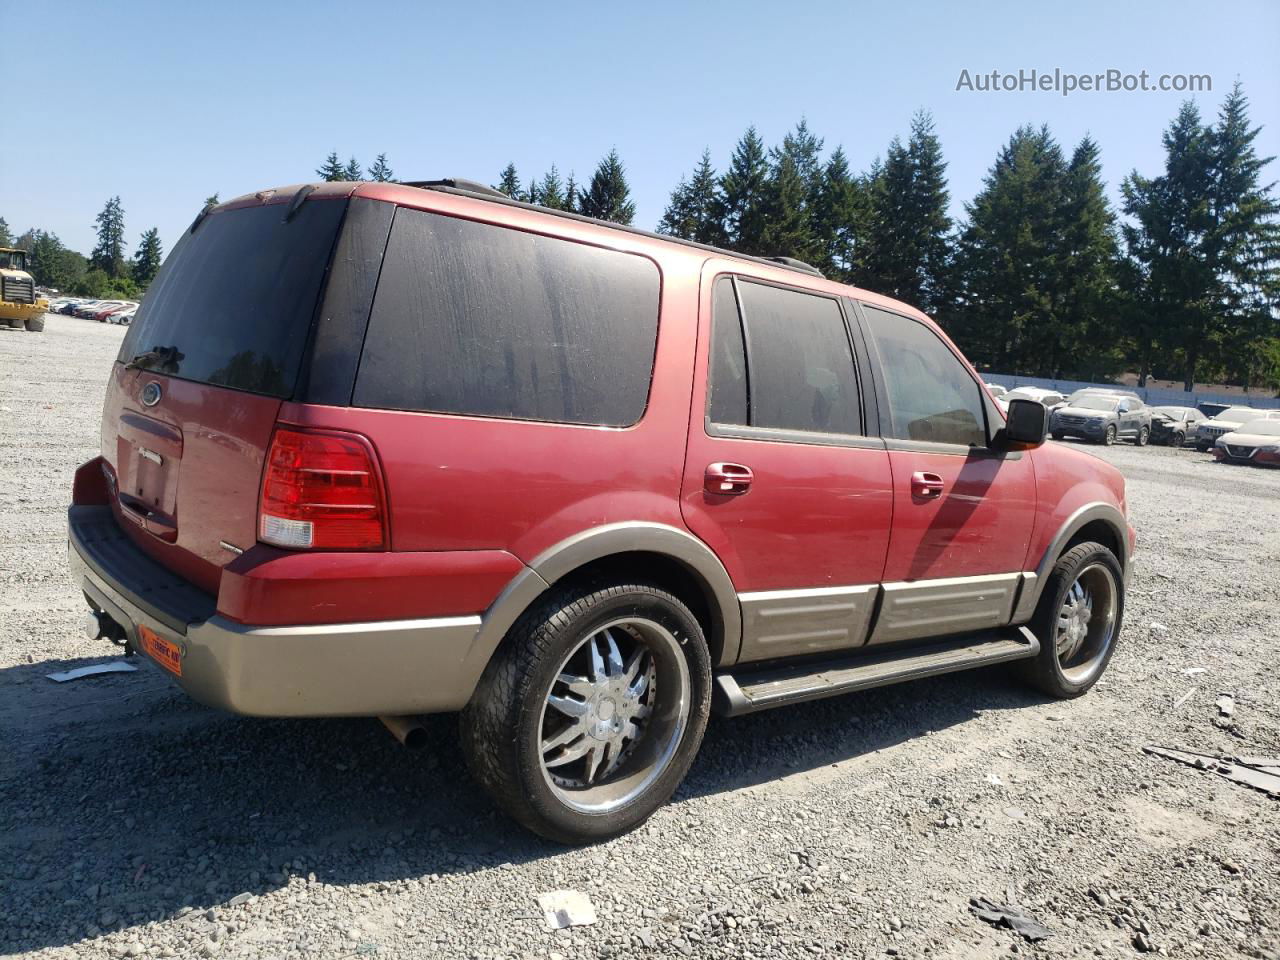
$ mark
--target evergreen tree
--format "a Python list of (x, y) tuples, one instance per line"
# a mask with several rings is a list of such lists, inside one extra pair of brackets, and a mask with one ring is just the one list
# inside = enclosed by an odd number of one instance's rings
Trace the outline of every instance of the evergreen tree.
[(354, 182), (362, 181), (362, 168), (354, 156), (352, 156), (343, 170), (342, 175), (339, 179), (343, 181)]
[(765, 208), (769, 171), (764, 145), (755, 128), (751, 125), (735, 148), (728, 169), (720, 181), (724, 228), (728, 244), (732, 249), (745, 254), (764, 254)]
[(320, 179), (327, 182), (335, 182), (345, 179), (345, 170), (336, 152), (332, 150), (321, 166), (315, 172)]
[(152, 282), (163, 260), (161, 241), (158, 234), (158, 229), (154, 227), (142, 234), (140, 243), (133, 259), (132, 276), (135, 283), (140, 287), (144, 289)]
[(511, 199), (521, 199), (521, 186), (514, 163), (509, 163), (501, 173), (499, 183), (494, 187)]
[(543, 177), (538, 188), (538, 198), (537, 202), (546, 207), (552, 209), (561, 210), (566, 209), (564, 187), (556, 166), (553, 164), (548, 172)]
[(816, 137), (809, 129), (805, 118), (801, 118), (794, 130), (785, 135), (781, 147), (773, 151), (775, 170), (782, 157), (790, 157), (794, 165), (796, 174), (804, 187), (804, 203), (808, 209), (816, 205), (823, 186), (824, 170), (821, 157), (824, 141)]
[(571, 171), (566, 181), (564, 193), (564, 197), (563, 210), (570, 212), (578, 212), (579, 206), (579, 187), (576, 181), (573, 171)]
[(579, 202), (579, 212), (586, 216), (630, 225), (634, 217), (636, 207), (630, 199), (630, 193), (623, 166), (615, 147), (601, 160), (586, 191)]
[(98, 241), (91, 255), (91, 263), (111, 278), (122, 276), (125, 272), (126, 267), (124, 259), (124, 213), (120, 199), (117, 195), (110, 199), (96, 218)]
[(920, 112), (912, 119), (910, 139), (905, 146), (896, 137), (892, 142), (871, 189), (867, 244), (859, 262), (858, 279), (864, 286), (908, 302), (936, 315), (943, 311), (948, 301), (949, 258), (951, 222), (947, 211), (949, 199), (945, 175), (946, 166), (930, 115)]
[(221, 202), (219, 193), (215, 192), (216, 193), (206, 198), (203, 205), (203, 210), (207, 212), (218, 206)]
[(0, 246), (12, 246), (13, 237), (9, 226), (3, 217), (0, 217)]
[(376, 158), (374, 165), (368, 169), (368, 180), (375, 182), (394, 182), (394, 175), (392, 169), (389, 167), (385, 153), (379, 153)]
[(691, 180), (682, 178), (672, 196), (658, 228), (659, 232), (694, 241), (718, 246), (726, 243), (723, 223), (723, 203), (718, 179), (712, 166), (709, 149), (705, 148)]
[[(1055, 355), (1049, 333), (1057, 322), (1055, 308), (1063, 287), (1057, 250), (1066, 166), (1061, 150), (1046, 127), (1037, 128), (1021, 127), (1001, 150), (980, 191), (968, 208), (969, 222), (960, 239), (961, 302), (951, 328), (972, 361), (1012, 373), (1050, 373), (1062, 360)], [(900, 163), (900, 158), (886, 163), (886, 179), (892, 163)], [(886, 227), (877, 220), (876, 230)]]
[(809, 185), (805, 181), (795, 157), (787, 152), (780, 152), (767, 184), (762, 206), (764, 223), (760, 246), (767, 255), (793, 257), (807, 262), (815, 258), (816, 244), (810, 225), (810, 213), (807, 201)]
[(843, 147), (837, 147), (826, 164), (812, 214), (812, 229), (817, 248), (814, 264), (827, 275), (835, 279), (847, 280), (852, 277), (856, 252), (867, 234), (868, 192), (860, 180), (852, 176)]

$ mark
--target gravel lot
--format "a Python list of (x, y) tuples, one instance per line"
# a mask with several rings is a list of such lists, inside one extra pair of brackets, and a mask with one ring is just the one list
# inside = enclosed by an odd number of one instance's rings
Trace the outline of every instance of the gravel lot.
[[(375, 720), (278, 721), (235, 718), (195, 705), (152, 668), (55, 685), (45, 674), (107, 659), (115, 649), (82, 636), (83, 601), (66, 574), (64, 513), (75, 465), (96, 454), (103, 385), (123, 329), (54, 316), (42, 336), (0, 328), (0, 953), (24, 956), (429, 957), (986, 957), (1014, 953), (1280, 957), (1280, 805), (1263, 794), (1140, 752), (1150, 742), (1208, 753), (1280, 755), (1280, 471), (1219, 465), (1195, 451), (1122, 446), (1096, 451), (1125, 472), (1140, 546), (1123, 636), (1108, 675), (1093, 693), (1073, 703), (1044, 702), (997, 669), (930, 680), (729, 721), (713, 719), (700, 757), (676, 799), (635, 834), (589, 849), (567, 850), (536, 840), (508, 822), (466, 778), (449, 716), (428, 722), (438, 747), (405, 752)], [(1022, 904), (1056, 934), (1038, 946), (976, 920), (966, 909), (976, 895)], [(589, 894), (600, 916), (596, 925), (548, 933), (538, 913), (537, 894), (566, 887)], [(1223, 691), (1235, 696), (1234, 718), (1221, 718), (1215, 702)]]

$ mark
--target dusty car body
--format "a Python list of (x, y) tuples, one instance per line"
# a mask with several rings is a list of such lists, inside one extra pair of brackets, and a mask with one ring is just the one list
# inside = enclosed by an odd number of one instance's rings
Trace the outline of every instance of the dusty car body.
[(1136, 397), (1107, 393), (1089, 393), (1077, 392), (1076, 398), (1053, 410), (1050, 416), (1050, 432), (1055, 440), (1071, 437), (1109, 445), (1120, 439), (1132, 439), (1137, 446), (1147, 445), (1151, 432), (1151, 411)]
[(1263, 466), (1280, 467), (1280, 418), (1256, 420), (1242, 425), (1238, 430), (1227, 433), (1216, 440), (1212, 452), (1216, 460), (1237, 463), (1246, 463)]
[(1264, 420), (1280, 418), (1280, 410), (1265, 410), (1242, 406), (1235, 406), (1226, 409), (1216, 416), (1199, 424), (1195, 436), (1195, 447), (1202, 452), (1209, 452), (1215, 445), (1217, 440), (1225, 435), (1236, 431), (1245, 424), (1258, 420)]
[(1179, 447), (1194, 443), (1198, 426), (1208, 418), (1196, 408), (1175, 406), (1161, 406), (1152, 408), (1151, 441), (1156, 444)]

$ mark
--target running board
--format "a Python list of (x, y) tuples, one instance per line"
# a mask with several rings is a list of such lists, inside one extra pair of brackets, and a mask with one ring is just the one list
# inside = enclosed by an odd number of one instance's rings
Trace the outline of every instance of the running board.
[(717, 713), (726, 716), (736, 716), (785, 705), (803, 702), (910, 680), (1033, 657), (1039, 653), (1041, 643), (1027, 627), (976, 636), (972, 635), (905, 649), (891, 650), (772, 668), (755, 672), (721, 673), (716, 678), (713, 704)]

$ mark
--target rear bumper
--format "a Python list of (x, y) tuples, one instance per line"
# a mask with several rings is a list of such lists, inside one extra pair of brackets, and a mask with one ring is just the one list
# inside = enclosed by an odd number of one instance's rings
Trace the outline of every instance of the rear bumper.
[(264, 716), (364, 716), (442, 712), (461, 709), (471, 696), (486, 661), (472, 652), (482, 624), (481, 615), (356, 623), (253, 627), (217, 615), (214, 599), (145, 556), (117, 527), (108, 506), (72, 506), (69, 511), (69, 560), (72, 574), (92, 604), (120, 624), (143, 656), (139, 630), (143, 626), (177, 647), (179, 673), (158, 663), (191, 697), (207, 705), (242, 714)]

